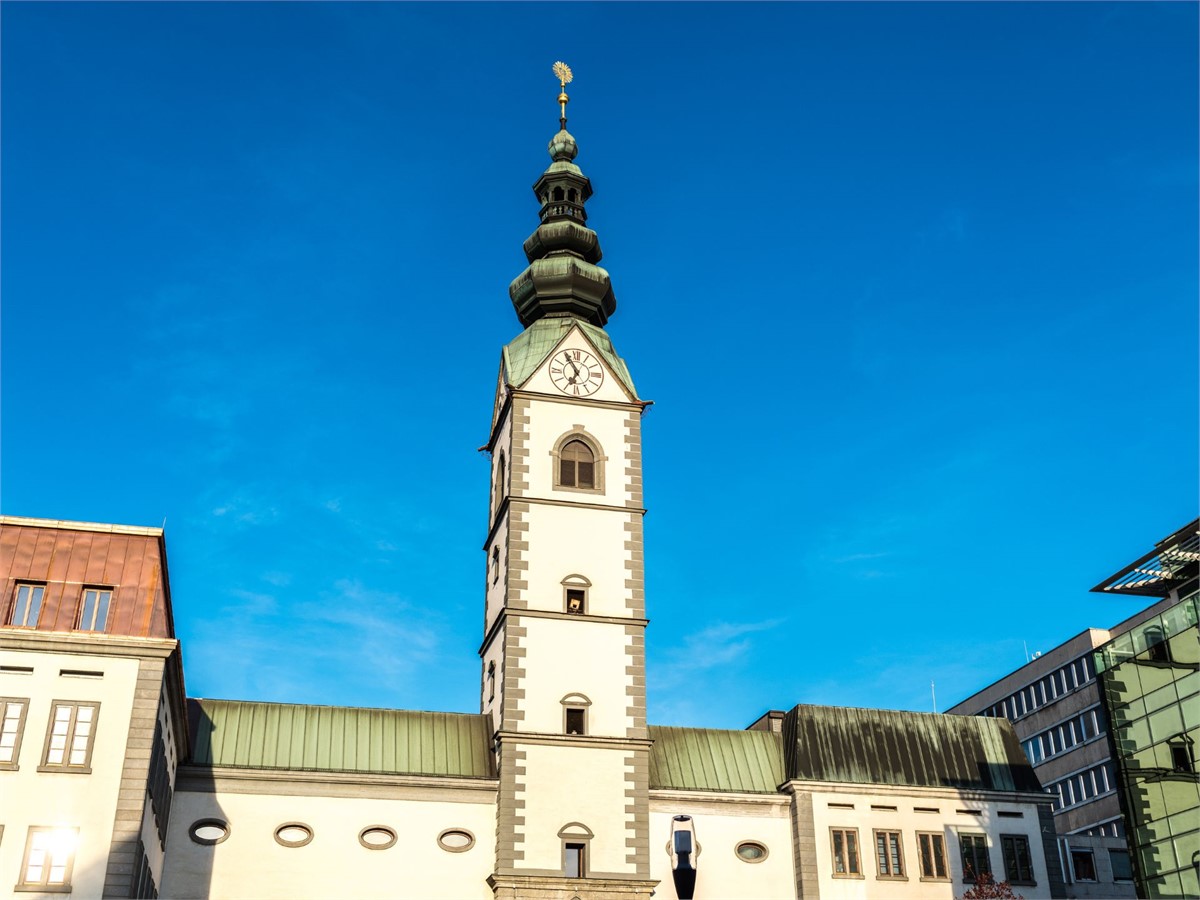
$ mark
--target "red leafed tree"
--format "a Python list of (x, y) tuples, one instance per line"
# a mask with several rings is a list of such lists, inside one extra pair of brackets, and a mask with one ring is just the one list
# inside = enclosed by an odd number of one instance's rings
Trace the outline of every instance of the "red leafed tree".
[(990, 873), (984, 872), (979, 875), (973, 887), (964, 892), (959, 900), (1023, 900), (1022, 895), (1015, 893), (1008, 881), (996, 882)]

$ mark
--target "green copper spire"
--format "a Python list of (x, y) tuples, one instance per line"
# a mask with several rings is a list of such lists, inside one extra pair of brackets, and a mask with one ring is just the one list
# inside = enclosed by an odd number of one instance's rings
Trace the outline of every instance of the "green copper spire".
[(532, 188), (541, 203), (541, 225), (523, 244), (530, 265), (510, 284), (509, 293), (521, 323), (526, 327), (546, 315), (574, 315), (602, 328), (617, 306), (608, 273), (597, 265), (602, 256), (597, 235), (585, 225), (587, 217), (584, 205), (592, 193), (590, 181), (573, 161), (578, 151), (575, 139), (566, 129), (566, 84), (572, 80), (571, 70), (564, 63), (556, 63), (553, 70), (560, 80), (560, 130), (551, 140), (548, 149), (552, 162)]

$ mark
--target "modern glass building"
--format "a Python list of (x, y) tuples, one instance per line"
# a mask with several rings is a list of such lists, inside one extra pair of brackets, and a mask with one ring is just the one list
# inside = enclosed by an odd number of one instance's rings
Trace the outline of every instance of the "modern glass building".
[(1192, 898), (1200, 896), (1200, 775), (1197, 768), (1197, 744), (1200, 740), (1200, 614), (1197, 574), (1200, 545), (1196, 522), (1163, 540), (1150, 552), (1094, 588), (1096, 592), (1137, 594), (1164, 598), (1153, 615), (1094, 651), (1094, 662), (1109, 729), (1108, 735), (1138, 896), (1150, 898)]

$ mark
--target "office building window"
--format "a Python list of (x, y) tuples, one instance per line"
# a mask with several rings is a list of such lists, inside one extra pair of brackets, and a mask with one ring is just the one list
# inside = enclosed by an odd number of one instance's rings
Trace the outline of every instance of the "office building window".
[(874, 834), (878, 866), (878, 877), (883, 878), (905, 878), (900, 832), (875, 830)]
[(946, 858), (944, 836), (940, 833), (918, 833), (918, 844), (920, 852), (921, 874), (921, 879), (942, 880), (949, 880), (949, 873)]
[(1095, 680), (1095, 669), (1089, 655), (1084, 655), (1068, 663), (1036, 682), (1027, 686), (976, 714), (977, 715), (1008, 718), (1015, 721)]
[(1082, 804), (1111, 791), (1114, 783), (1111, 771), (1111, 763), (1104, 763), (1045, 786), (1045, 791), (1053, 796), (1053, 811)]
[(52, 714), (43, 756), (42, 769), (56, 771), (90, 772), (90, 763), (99, 708), (99, 703), (68, 703), (55, 701), (52, 705)]
[(982, 834), (959, 834), (963, 871), (963, 877), (964, 881), (974, 882), (980, 874), (991, 874), (991, 867), (986, 836)]
[(1028, 839), (1025, 835), (1001, 835), (1002, 853), (1006, 880), (1015, 883), (1031, 884), (1035, 881), (1032, 868), (1032, 863)]
[(1097, 881), (1094, 857), (1092, 850), (1079, 850), (1071, 849), (1071, 863), (1076, 881)]
[(26, 584), (16, 584), (14, 596), (14, 603), (9, 623), (15, 626), (33, 628), (37, 626), (42, 604), (45, 589), (44, 585)]
[(1110, 860), (1114, 881), (1122, 882), (1133, 881), (1133, 876), (1129, 851), (1124, 850), (1112, 849), (1109, 852)]
[(69, 892), (71, 888), (71, 878), (78, 836), (78, 828), (38, 827), (29, 828), (25, 852), (16, 889), (17, 891)]
[(858, 832), (856, 828), (831, 828), (832, 853), (834, 872), (834, 877), (862, 877), (861, 869), (859, 861), (858, 838)]
[(28, 704), (28, 700), (23, 698), (0, 698), (0, 769), (18, 769), (20, 746)]

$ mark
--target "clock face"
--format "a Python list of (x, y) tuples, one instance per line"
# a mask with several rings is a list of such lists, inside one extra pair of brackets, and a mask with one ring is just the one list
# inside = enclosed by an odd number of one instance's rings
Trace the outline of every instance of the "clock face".
[(586, 351), (575, 349), (566, 349), (555, 354), (550, 363), (550, 373), (553, 383), (561, 392), (573, 396), (587, 396), (593, 393), (603, 384), (603, 370), (598, 360)]

